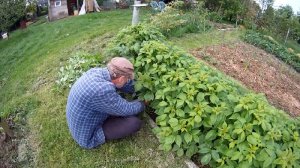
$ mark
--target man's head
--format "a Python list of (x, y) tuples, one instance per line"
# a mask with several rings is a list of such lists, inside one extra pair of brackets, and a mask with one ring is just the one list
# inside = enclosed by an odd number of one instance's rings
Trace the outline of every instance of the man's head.
[(129, 80), (133, 80), (134, 78), (134, 69), (133, 65), (130, 61), (125, 58), (121, 57), (114, 57), (107, 65), (112, 81), (116, 86), (118, 88), (120, 88), (124, 86)]

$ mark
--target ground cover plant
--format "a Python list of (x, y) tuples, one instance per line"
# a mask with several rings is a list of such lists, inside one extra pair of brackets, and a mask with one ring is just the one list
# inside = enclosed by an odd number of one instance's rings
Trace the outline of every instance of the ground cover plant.
[[(262, 95), (255, 94), (243, 88), (222, 75), (222, 74), (189, 56), (187, 53), (167, 43), (160, 34), (154, 31), (156, 29), (146, 25), (139, 25), (135, 27), (129, 27), (120, 31), (110, 46), (108, 54), (120, 54), (134, 59), (134, 63), (137, 73), (137, 79), (136, 88), (140, 98), (151, 102), (150, 106), (155, 110), (157, 115), (156, 122), (159, 127), (155, 130), (161, 141), (160, 148), (167, 151), (171, 150), (175, 152), (180, 156), (184, 154), (189, 157), (195, 154), (200, 155), (201, 164), (208, 164), (212, 167), (298, 167), (300, 159), (299, 121), (295, 119), (290, 118), (282, 111), (277, 109), (270, 105)], [(144, 37), (140, 35), (145, 32), (151, 33)]]
[(67, 65), (61, 67), (59, 71), (58, 78), (56, 81), (59, 90), (60, 89), (71, 88), (72, 84), (85, 72), (91, 68), (95, 67), (99, 67), (102, 66), (103, 58), (99, 55), (91, 55), (87, 53), (86, 53), (81, 52), (77, 53), (73, 56), (69, 58)]
[(300, 58), (296, 53), (290, 52), (288, 51), (286, 47), (280, 44), (271, 37), (269, 36), (265, 36), (257, 32), (251, 31), (247, 31), (243, 39), (247, 42), (263, 49), (270, 53), (274, 54), (275, 55), (280, 59), (286, 63), (290, 65), (298, 72), (300, 72)]

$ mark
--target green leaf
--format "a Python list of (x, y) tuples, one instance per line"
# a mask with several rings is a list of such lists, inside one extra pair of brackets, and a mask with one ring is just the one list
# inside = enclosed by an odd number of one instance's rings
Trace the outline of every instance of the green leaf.
[(175, 140), (175, 136), (171, 135), (169, 136), (167, 136), (165, 140), (165, 143), (168, 144), (172, 144)]
[(164, 143), (163, 148), (165, 151), (170, 151), (172, 149), (172, 145), (170, 144), (165, 144)]
[(220, 158), (219, 154), (217, 150), (212, 150), (211, 152), (212, 158), (216, 161), (220, 159)]
[(217, 104), (219, 102), (219, 98), (214, 94), (210, 95), (210, 100), (212, 103)]
[(177, 150), (177, 156), (181, 157), (182, 155), (183, 157), (184, 152), (182, 148), (181, 148)]
[(201, 158), (201, 163), (204, 165), (206, 165), (210, 162), (211, 158), (211, 154), (207, 154)]
[(162, 107), (167, 106), (169, 104), (167, 102), (163, 101), (159, 103), (159, 106)]
[(237, 97), (231, 94), (230, 93), (227, 97), (230, 101), (235, 102), (239, 101), (238, 100), (238, 98), (235, 98)]
[(176, 108), (177, 107), (178, 108), (182, 107), (183, 103), (184, 105), (184, 100), (177, 100)]
[(199, 153), (205, 154), (210, 152), (211, 150), (211, 149), (206, 147), (202, 147), (201, 149), (200, 147)]
[(178, 120), (175, 118), (171, 118), (168, 123), (172, 126), (170, 127), (174, 127), (178, 125)]
[(238, 112), (242, 110), (242, 104), (238, 104), (236, 107), (235, 105), (234, 112)]
[(181, 88), (185, 86), (185, 83), (181, 82), (183, 83), (179, 83), (179, 87)]
[(234, 130), (233, 133), (240, 134), (244, 131), (243, 130), (242, 128), (238, 128)]
[(246, 136), (245, 138), (245, 132), (243, 131), (240, 135), (238, 139), (238, 143), (240, 143), (244, 141), (245, 141)]
[(206, 140), (210, 141), (215, 139), (217, 135), (217, 134), (216, 130), (211, 130), (206, 134), (205, 139)]
[(248, 137), (247, 135), (247, 141), (252, 144), (254, 145), (258, 144), (257, 140), (253, 135), (249, 135)]
[(183, 110), (179, 109), (176, 110), (176, 115), (180, 116), (178, 117), (182, 117), (186, 114), (185, 113)]
[(196, 115), (194, 119), (195, 122), (200, 123), (202, 120), (200, 116), (198, 115)]
[(269, 167), (273, 161), (273, 158), (271, 157), (267, 157), (269, 158), (266, 158), (263, 164), (263, 167), (266, 168), (264, 167)]
[(200, 102), (204, 100), (204, 94), (200, 92), (201, 93), (198, 93), (196, 98), (197, 102)]
[(184, 138), (187, 144), (188, 143), (192, 141), (192, 135), (187, 132), (186, 132), (184, 136)]
[(166, 119), (167, 115), (168, 114), (163, 114), (161, 115), (157, 117), (156, 116), (156, 121), (159, 122), (160, 121), (164, 121)]
[(177, 135), (176, 138), (175, 142), (180, 148), (182, 141), (182, 139), (180, 135)]
[(154, 99), (154, 94), (150, 92), (146, 93), (144, 96), (144, 98), (146, 101), (150, 101)]
[(235, 152), (234, 152), (231, 158), (231, 160), (238, 160), (239, 158), (239, 157), (243, 154), (237, 151)]
[(160, 61), (162, 60), (163, 56), (161, 55), (156, 55), (157, 60)]
[(141, 82), (136, 82), (135, 85), (135, 91), (140, 91), (143, 87)]
[(185, 101), (186, 99), (186, 94), (184, 93), (180, 93), (177, 97), (180, 99)]
[(210, 117), (211, 124), (214, 125), (217, 119), (217, 115), (214, 114), (213, 113)]

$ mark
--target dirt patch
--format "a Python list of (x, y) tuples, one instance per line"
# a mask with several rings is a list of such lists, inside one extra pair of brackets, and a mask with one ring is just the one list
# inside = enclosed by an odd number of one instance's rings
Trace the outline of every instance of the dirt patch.
[[(6, 134), (2, 128), (1, 126), (0, 128), (0, 167), (3, 168), (12, 168), (16, 167), (14, 161), (16, 160), (17, 156), (18, 144), (14, 137), (12, 138)], [(13, 124), (12, 120), (7, 120), (7, 122), (6, 122), (10, 128), (12, 128), (14, 124)]]
[(15, 123), (14, 121), (14, 117), (12, 115), (10, 118), (6, 119), (6, 122), (13, 133), (13, 137), (8, 136), (10, 135), (5, 134), (1, 126), (0, 129), (0, 168), (5, 168), (26, 167), (33, 167), (34, 159), (35, 154), (34, 156), (32, 149), (32, 144), (29, 144), (29, 138), (31, 138), (26, 135), (26, 132), (28, 132), (27, 128), (23, 125), (19, 123)]
[(300, 74), (298, 73), (287, 65), (279, 60), (274, 56), (262, 50), (243, 42), (216, 46), (210, 46), (205, 48), (201, 48), (191, 51), (192, 54), (197, 57), (214, 66), (228, 75), (242, 82), (246, 86), (259, 93), (264, 93), (271, 104), (287, 112), (292, 116), (300, 116)]

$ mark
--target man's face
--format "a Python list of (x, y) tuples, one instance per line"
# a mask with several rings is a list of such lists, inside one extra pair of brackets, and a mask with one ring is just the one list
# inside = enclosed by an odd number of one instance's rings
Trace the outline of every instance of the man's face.
[(129, 78), (125, 76), (122, 76), (118, 78), (117, 79), (115, 83), (116, 87), (118, 88), (122, 88), (126, 83), (130, 81), (130, 79)]

